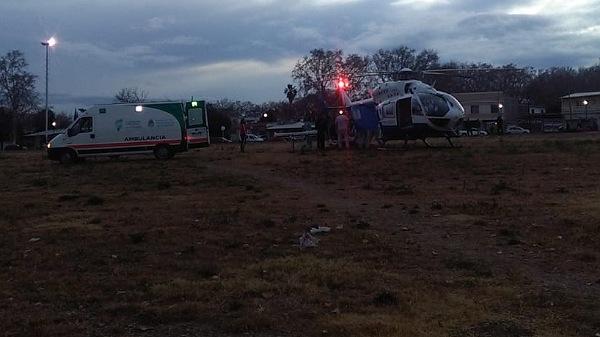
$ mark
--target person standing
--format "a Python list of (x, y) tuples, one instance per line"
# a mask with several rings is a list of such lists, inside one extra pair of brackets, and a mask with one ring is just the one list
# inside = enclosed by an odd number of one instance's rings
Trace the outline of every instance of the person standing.
[(338, 148), (342, 149), (342, 140), (345, 144), (345, 148), (349, 149), (349, 126), (350, 122), (346, 114), (342, 112), (336, 117), (335, 122), (336, 130), (337, 134)]
[(245, 119), (242, 119), (240, 122), (239, 130), (240, 144), (240, 150), (243, 154), (245, 151), (245, 147), (247, 139), (247, 129)]
[(318, 116), (316, 121), (317, 137), (318, 149), (322, 151), (325, 150), (325, 141), (328, 127), (328, 123), (326, 114), (324, 112), (320, 112)]
[(503, 135), (504, 133), (504, 128), (502, 115), (497, 118), (496, 124), (497, 122), (497, 131), (499, 135)]

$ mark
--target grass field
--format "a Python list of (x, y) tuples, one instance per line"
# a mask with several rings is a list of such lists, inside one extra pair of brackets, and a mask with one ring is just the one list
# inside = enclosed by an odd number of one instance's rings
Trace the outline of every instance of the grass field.
[[(42, 159), (42, 152), (0, 153), (0, 324), (3, 336), (452, 336), (591, 336), (600, 334), (600, 139), (597, 134), (557, 135), (460, 139), (461, 149), (426, 149), (420, 145), (407, 149), (290, 153), (287, 144), (251, 144), (246, 154), (239, 154), (235, 145), (215, 145), (207, 149), (181, 154), (164, 163), (149, 157), (91, 160), (68, 167)], [(311, 225), (330, 226), (331, 232), (319, 235), (319, 246), (300, 250), (297, 238)]]

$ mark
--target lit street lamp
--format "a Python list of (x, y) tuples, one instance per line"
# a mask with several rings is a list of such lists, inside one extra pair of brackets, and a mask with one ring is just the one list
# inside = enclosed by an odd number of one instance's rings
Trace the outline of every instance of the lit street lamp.
[(46, 64), (45, 62), (46, 67), (46, 71), (45, 96), (45, 142), (47, 145), (48, 141), (48, 63), (49, 51), (49, 47), (53, 47), (55, 46), (57, 42), (55, 38), (52, 36), (49, 40), (40, 42), (44, 47), (45, 45), (46, 55)]
[(585, 108), (585, 118), (587, 122), (588, 116), (588, 105), (589, 103), (586, 99), (585, 101), (584, 99), (583, 104)]

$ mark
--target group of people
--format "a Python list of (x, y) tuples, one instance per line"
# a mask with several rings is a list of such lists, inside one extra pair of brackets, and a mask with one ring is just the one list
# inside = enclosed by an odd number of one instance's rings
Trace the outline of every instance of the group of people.
[[(337, 134), (337, 144), (340, 150), (344, 144), (345, 148), (349, 148), (350, 126), (350, 120), (346, 114), (342, 113), (335, 118), (333, 125), (335, 133)], [(319, 150), (325, 150), (325, 142), (327, 137), (330, 132), (330, 121), (329, 117), (326, 113), (322, 113), (318, 115), (315, 125), (317, 132), (317, 146)]]
[[(322, 112), (318, 114), (315, 122), (315, 126), (317, 133), (317, 148), (322, 151), (326, 149), (326, 139), (335, 139), (333, 135), (337, 136), (337, 147), (340, 149), (350, 149), (350, 136), (353, 129), (352, 122), (346, 111), (340, 111), (333, 120), (328, 113)], [(355, 143), (362, 148), (367, 148), (370, 144), (374, 135), (373, 131), (367, 128), (361, 128), (355, 124), (354, 127)], [(248, 132), (246, 121), (242, 118), (239, 128), (240, 150), (243, 154), (247, 142)]]
[[(341, 148), (350, 149), (350, 139), (351, 131), (354, 131), (354, 141), (360, 148), (367, 148), (370, 144), (373, 137), (373, 133), (370, 129), (362, 128), (350, 119), (347, 112), (341, 111), (335, 118), (332, 124), (329, 116), (325, 113), (321, 113), (317, 118), (315, 125), (317, 132), (317, 142), (319, 150), (325, 150), (325, 144), (326, 140), (332, 133), (337, 136), (337, 146), (340, 150)], [(331, 139), (334, 137), (329, 137)]]

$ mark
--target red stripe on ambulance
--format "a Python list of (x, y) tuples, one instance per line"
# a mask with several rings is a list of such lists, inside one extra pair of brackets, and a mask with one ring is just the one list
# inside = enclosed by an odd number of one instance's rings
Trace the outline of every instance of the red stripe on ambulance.
[(77, 149), (97, 148), (107, 148), (124, 147), (141, 146), (156, 145), (161, 144), (178, 145), (182, 142), (179, 140), (162, 140), (158, 141), (148, 141), (126, 142), (115, 143), (93, 144), (85, 144), (73, 145), (72, 147)]

